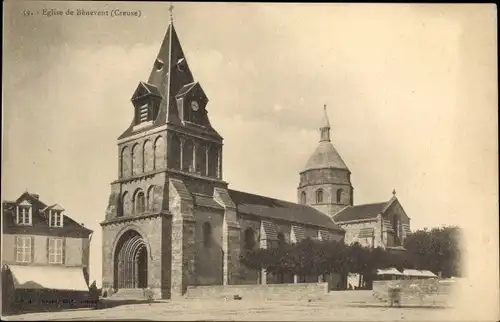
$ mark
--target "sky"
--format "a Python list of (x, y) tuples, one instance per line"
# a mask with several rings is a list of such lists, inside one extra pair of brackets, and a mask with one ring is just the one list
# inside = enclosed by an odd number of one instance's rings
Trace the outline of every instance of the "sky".
[[(411, 220), (412, 230), (443, 225), (460, 225), (470, 231), (478, 247), (497, 247), (498, 221), (496, 7), (492, 5), (342, 4), (176, 3), (174, 11), (175, 26), (195, 79), (201, 83), (210, 100), (207, 110), (212, 125), (224, 137), (223, 176), (231, 188), (295, 202), (300, 173), (319, 141), (319, 128), (324, 103), (330, 118), (332, 142), (352, 172), (355, 204), (389, 201), (393, 188)], [(26, 190), (39, 194), (44, 203), (60, 203), (70, 216), (95, 231), (92, 242), (91, 275), (100, 282), (101, 236), (100, 223), (104, 218), (112, 181), (118, 177), (117, 137), (129, 126), (133, 111), (130, 99), (138, 83), (146, 81), (168, 25), (169, 18), (168, 3), (70, 2), (17, 2), (4, 2), (2, 200), (15, 199)], [(64, 11), (68, 9), (140, 11), (141, 17), (23, 16), (23, 10), (55, 9)]]

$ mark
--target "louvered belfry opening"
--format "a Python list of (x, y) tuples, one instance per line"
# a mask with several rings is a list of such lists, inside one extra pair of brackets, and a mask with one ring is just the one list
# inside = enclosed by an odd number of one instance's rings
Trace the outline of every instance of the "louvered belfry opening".
[(148, 257), (146, 245), (140, 234), (133, 230), (130, 230), (121, 236), (116, 248), (114, 259), (114, 285), (115, 289), (134, 288), (147, 288), (148, 284)]
[(145, 104), (140, 107), (140, 123), (145, 122), (149, 120), (149, 109), (148, 104)]

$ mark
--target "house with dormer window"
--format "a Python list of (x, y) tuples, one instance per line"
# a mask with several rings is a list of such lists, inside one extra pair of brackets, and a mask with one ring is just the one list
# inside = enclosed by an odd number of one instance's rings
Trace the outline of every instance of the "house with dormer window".
[(88, 273), (90, 246), (93, 231), (69, 217), (62, 205), (56, 204), (48, 205), (41, 201), (38, 194), (26, 192), (14, 201), (2, 201), (2, 276), (3, 294), (9, 294), (11, 298), (3, 297), (7, 301), (13, 301), (22, 307), (27, 297), (32, 302), (43, 294), (47, 295), (56, 296), (62, 292), (67, 299), (68, 292), (88, 292)]

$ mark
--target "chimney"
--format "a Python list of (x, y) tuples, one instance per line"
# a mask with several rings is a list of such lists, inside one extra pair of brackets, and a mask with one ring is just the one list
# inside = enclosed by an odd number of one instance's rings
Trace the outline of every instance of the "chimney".
[(32, 196), (38, 200), (39, 200), (39, 194), (34, 193), (30, 193), (31, 195)]

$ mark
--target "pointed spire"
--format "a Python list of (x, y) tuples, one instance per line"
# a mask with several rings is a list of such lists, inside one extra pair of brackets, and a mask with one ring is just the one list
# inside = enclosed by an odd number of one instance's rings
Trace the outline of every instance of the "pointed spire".
[(152, 69), (147, 83), (156, 87), (160, 92), (164, 100), (167, 104), (171, 104), (173, 97), (177, 94), (181, 87), (194, 81), (194, 79), (188, 65), (173, 23), (173, 5), (170, 5), (169, 9), (170, 13), (170, 23), (159, 50), (156, 60)]
[(324, 106), (324, 113), (322, 123), (320, 128), (330, 128), (329, 118), (328, 117), (326, 107), (327, 109), (327, 105), (325, 103)]
[(324, 104), (324, 114), (322, 122), (320, 128), (320, 142), (325, 141), (330, 141), (330, 125), (328, 117), (326, 108), (326, 104)]

